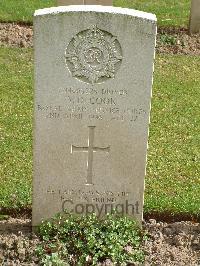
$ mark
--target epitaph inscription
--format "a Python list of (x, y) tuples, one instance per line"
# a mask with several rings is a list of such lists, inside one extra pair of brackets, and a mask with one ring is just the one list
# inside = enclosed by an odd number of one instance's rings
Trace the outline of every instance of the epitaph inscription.
[(73, 145), (71, 145), (71, 151), (72, 155), (74, 152), (86, 152), (88, 153), (87, 164), (87, 172), (86, 185), (93, 185), (92, 179), (93, 175), (93, 153), (96, 152), (104, 152), (109, 153), (110, 149), (110, 146), (106, 147), (95, 147), (94, 144), (94, 134), (95, 126), (88, 126), (89, 130), (88, 142), (88, 146), (86, 147), (81, 147)]
[(70, 42), (66, 50), (66, 63), (73, 77), (75, 77), (82, 81), (89, 83), (100, 83), (110, 78), (114, 78), (116, 73), (120, 66), (122, 59), (122, 54), (121, 47), (117, 38), (110, 33), (100, 29), (95, 25), (90, 29), (79, 32)]

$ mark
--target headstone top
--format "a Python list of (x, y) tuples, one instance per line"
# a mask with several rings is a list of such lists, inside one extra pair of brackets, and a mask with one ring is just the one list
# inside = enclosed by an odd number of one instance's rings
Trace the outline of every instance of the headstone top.
[(100, 13), (119, 14), (126, 15), (140, 18), (149, 20), (155, 22), (157, 21), (156, 16), (154, 14), (136, 10), (132, 9), (117, 7), (106, 6), (96, 5), (72, 5), (68, 6), (63, 6), (48, 8), (40, 9), (35, 11), (34, 16), (36, 16), (51, 15), (49, 14), (55, 15), (59, 13), (72, 12), (78, 12), (76, 11), (83, 12), (96, 12)]

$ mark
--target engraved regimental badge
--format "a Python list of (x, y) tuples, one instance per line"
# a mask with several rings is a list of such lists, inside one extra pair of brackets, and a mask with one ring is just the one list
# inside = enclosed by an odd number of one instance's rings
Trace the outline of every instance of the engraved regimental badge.
[(92, 28), (80, 32), (70, 41), (66, 50), (66, 62), (67, 66), (73, 77), (74, 77), (84, 82), (93, 84), (96, 83), (101, 83), (108, 79), (116, 77), (115, 75), (121, 64), (122, 58), (122, 52), (120, 44), (116, 37), (110, 33), (93, 26)]

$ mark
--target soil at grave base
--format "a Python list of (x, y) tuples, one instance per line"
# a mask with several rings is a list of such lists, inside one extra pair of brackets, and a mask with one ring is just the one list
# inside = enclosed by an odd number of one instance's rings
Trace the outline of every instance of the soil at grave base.
[[(196, 55), (200, 55), (200, 34), (194, 35), (188, 35), (188, 30), (183, 28), (165, 27), (158, 28), (157, 43), (157, 47), (156, 49), (157, 53), (175, 54)], [(20, 24), (12, 23), (0, 23), (0, 46), (17, 47), (33, 47), (33, 27), (29, 25)]]
[[(150, 266), (154, 265), (161, 266), (165, 265), (166, 266), (196, 266), (200, 265), (200, 224), (191, 222), (181, 222), (169, 223), (157, 222), (153, 218), (148, 221), (144, 222), (143, 227), (149, 233), (149, 240), (144, 243), (144, 249), (146, 253), (145, 266)], [(29, 219), (10, 218), (0, 221), (0, 265), (5, 266), (27, 266), (40, 265), (38, 258), (34, 253), (36, 247), (40, 242), (39, 238), (35, 235), (31, 233), (31, 220)], [(98, 264), (100, 266), (112, 265), (111, 261), (108, 258), (104, 263)]]

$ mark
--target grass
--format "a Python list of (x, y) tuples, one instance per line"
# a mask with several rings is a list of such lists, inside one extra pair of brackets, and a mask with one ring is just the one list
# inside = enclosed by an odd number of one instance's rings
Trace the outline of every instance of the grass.
[(189, 0), (178, 0), (180, 1), (172, 0), (115, 0), (113, 5), (118, 6), (132, 8), (156, 14), (158, 21), (158, 25), (161, 26), (177, 26), (186, 27), (188, 26), (191, 1)]
[(33, 14), (36, 9), (44, 8), (47, 7), (56, 6), (56, 0), (1, 0), (0, 3), (0, 21), (5, 21), (14, 22), (12, 21), (21, 22), (25, 22), (32, 23)]
[(199, 136), (200, 128), (200, 112), (199, 108), (200, 104), (200, 57), (178, 56), (166, 56), (157, 56), (155, 68), (153, 97), (150, 133), (147, 176), (146, 181), (145, 210), (155, 210), (164, 211), (171, 210), (174, 212), (181, 212), (198, 213), (200, 204), (200, 181), (199, 176), (200, 140)]
[[(199, 213), (200, 200), (199, 196), (200, 192), (200, 183), (198, 171), (199, 154), (200, 146), (199, 140), (200, 124), (199, 104), (200, 94), (200, 57), (159, 55), (156, 59), (154, 81), (149, 147), (145, 197), (145, 212), (155, 211), (188, 212), (192, 214)], [(0, 50), (0, 79), (1, 103), (0, 134), (1, 141), (0, 158), (1, 165), (0, 174), (0, 207), (23, 207), (30, 206), (31, 202), (32, 156), (32, 115), (33, 103), (32, 76), (33, 72), (32, 49), (2, 48)]]
[(32, 167), (32, 113), (33, 105), (32, 100), (33, 96), (32, 83), (32, 51), (27, 49), (18, 49), (0, 48), (0, 75), (1, 109), (0, 124), (0, 139), (1, 143), (0, 156), (0, 178), (0, 206), (7, 207), (17, 207), (26, 206), (31, 203), (31, 189)]
[[(132, 8), (148, 12), (155, 13), (158, 18), (158, 25), (167, 26), (181, 26), (187, 27), (188, 25), (191, 0), (181, 0), (177, 1), (173, 0), (113, 0), (114, 6), (116, 6)], [(0, 21), (10, 21), (25, 22), (32, 23), (32, 18), (34, 10), (47, 7), (56, 6), (56, 0), (0, 0)]]

